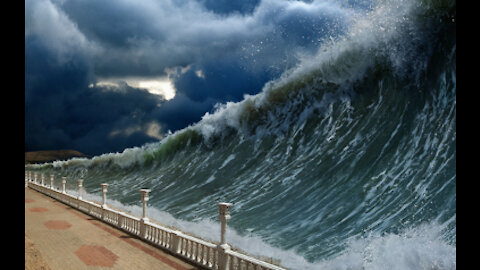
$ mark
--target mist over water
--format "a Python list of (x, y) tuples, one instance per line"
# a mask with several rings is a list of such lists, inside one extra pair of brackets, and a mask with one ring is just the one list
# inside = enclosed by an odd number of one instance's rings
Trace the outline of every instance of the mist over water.
[(92, 199), (100, 200), (100, 183), (109, 183), (108, 202), (135, 213), (140, 213), (140, 188), (150, 188), (149, 215), (160, 222), (213, 241), (219, 241), (219, 226), (216, 202), (230, 202), (234, 204), (229, 223), (228, 242), (233, 246), (255, 255), (273, 257), (283, 266), (293, 269), (456, 269), (456, 68), (455, 1), (379, 1), (375, 6), (349, 16), (349, 27), (342, 35), (324, 41), (315, 55), (307, 57), (296, 67), (287, 71), (278, 79), (266, 84), (261, 92), (236, 103), (219, 104), (215, 113), (205, 115), (201, 121), (171, 135), (160, 142), (86, 159), (75, 159), (29, 167), (47, 174), (55, 174), (59, 186), (61, 176), (67, 176), (67, 189), (74, 193), (76, 178), (83, 177), (85, 190)]

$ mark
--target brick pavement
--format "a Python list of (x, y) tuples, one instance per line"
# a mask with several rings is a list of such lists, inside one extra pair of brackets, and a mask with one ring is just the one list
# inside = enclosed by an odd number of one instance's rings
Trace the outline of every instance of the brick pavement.
[(43, 259), (52, 270), (103, 269), (123, 269), (127, 270), (140, 269), (165, 269), (192, 270), (197, 268), (161, 250), (151, 246), (134, 237), (127, 234), (92, 217), (82, 213), (62, 203), (35, 191), (25, 187), (25, 233), (40, 252)]

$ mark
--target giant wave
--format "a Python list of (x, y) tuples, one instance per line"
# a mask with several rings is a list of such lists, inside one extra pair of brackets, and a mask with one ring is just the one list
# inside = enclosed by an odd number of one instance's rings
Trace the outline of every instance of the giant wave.
[[(368, 12), (355, 15), (346, 33), (334, 39), (326, 40), (315, 55), (306, 56), (297, 67), (287, 71), (278, 79), (268, 83), (258, 95), (246, 95), (243, 101), (218, 104), (215, 112), (204, 116), (200, 122), (172, 134), (159, 142), (90, 158), (77, 158), (29, 167), (44, 173), (65, 176), (69, 179), (84, 178), (84, 188), (92, 199), (99, 200), (100, 183), (110, 183), (108, 195), (110, 202), (135, 213), (140, 213), (139, 188), (151, 188), (150, 206), (152, 218), (209, 240), (219, 241), (216, 202), (225, 201), (234, 203), (229, 228), (229, 243), (254, 255), (272, 257), (291, 269), (456, 269), (456, 78), (455, 1), (405, 1), (380, 1)], [(73, 193), (76, 189), (73, 179), (66, 185)]]

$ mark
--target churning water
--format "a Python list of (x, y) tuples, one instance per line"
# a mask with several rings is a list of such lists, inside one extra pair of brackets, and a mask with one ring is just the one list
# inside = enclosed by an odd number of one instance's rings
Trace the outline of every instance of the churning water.
[(255, 255), (272, 257), (283, 266), (293, 269), (456, 269), (456, 48), (456, 1), (381, 1), (369, 11), (354, 17), (347, 31), (335, 39), (324, 42), (315, 56), (304, 60), (295, 68), (284, 73), (282, 77), (265, 85), (259, 94), (245, 97), (241, 102), (218, 105), (215, 113), (205, 115), (201, 121), (171, 135), (160, 142), (86, 159), (77, 158), (66, 161), (30, 166), (33, 170), (56, 175), (56, 185), (60, 185), (60, 176), (68, 176), (67, 189), (75, 190), (75, 179), (83, 176), (85, 189), (91, 198), (98, 200), (101, 194), (100, 183), (110, 183), (107, 197), (110, 203), (140, 214), (140, 188), (150, 188), (149, 217), (212, 241), (219, 241), (219, 226), (216, 202), (233, 202), (227, 239), (231, 245)]

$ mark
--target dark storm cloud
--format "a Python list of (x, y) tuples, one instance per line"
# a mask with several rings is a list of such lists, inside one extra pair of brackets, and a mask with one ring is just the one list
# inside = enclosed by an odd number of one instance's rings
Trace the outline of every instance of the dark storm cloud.
[[(316, 2), (308, 4), (303, 2), (267, 0), (261, 1), (167, 1), (144, 0), (140, 1), (86, 0), (84, 1), (59, 1), (55, 7), (69, 19), (83, 36), (97, 48), (96, 55), (100, 56), (93, 59), (96, 75), (101, 76), (154, 75), (165, 74), (165, 68), (169, 68), (222, 58), (226, 55), (233, 55), (238, 58), (249, 52), (244, 49), (253, 43), (256, 47), (261, 40), (265, 43), (261, 46), (275, 45), (277, 49), (275, 57), (282, 57), (296, 47), (303, 49), (311, 49), (318, 46), (318, 39), (328, 34), (338, 33), (344, 26), (345, 12), (341, 7), (331, 2)], [(265, 60), (260, 55), (256, 55), (257, 64)], [(271, 59), (266, 59), (268, 65), (272, 65)]]
[(204, 7), (216, 13), (223, 14), (231, 14), (233, 13), (248, 14), (253, 12), (260, 2), (260, 0), (198, 0)]
[(156, 119), (164, 125), (165, 130), (175, 131), (183, 128), (190, 124), (198, 122), (205, 113), (210, 111), (217, 101), (211, 98), (201, 101), (193, 101), (188, 97), (181, 93), (173, 99), (165, 103), (161, 106), (156, 109), (153, 113)]
[(67, 63), (60, 63), (50, 60), (55, 58), (37, 38), (30, 38), (26, 45), (26, 67), (25, 74), (26, 78), (25, 115), (26, 135), (25, 135), (27, 150), (71, 148), (80, 149), (86, 153), (97, 154), (107, 151), (122, 151), (125, 147), (129, 147), (155, 140), (150, 136), (146, 135), (145, 131), (154, 120), (149, 118), (149, 114), (156, 108), (159, 102), (158, 97), (154, 96), (143, 90), (132, 88), (126, 85), (109, 89), (105, 87), (89, 87), (89, 67), (83, 58), (72, 57)]
[(231, 100), (237, 101), (243, 98), (244, 94), (253, 94), (257, 92), (261, 89), (265, 82), (272, 78), (272, 74), (267, 69), (256, 72), (252, 72), (242, 67), (241, 62), (237, 59), (220, 59), (222, 60), (212, 61), (193, 66), (186, 72), (174, 78), (174, 84), (177, 91), (184, 94), (194, 101), (202, 102), (209, 98), (226, 101)]
[[(217, 103), (241, 100), (244, 94), (254, 94), (260, 91), (263, 85), (297, 63), (296, 54), (314, 53), (324, 38), (340, 33), (347, 25), (348, 12), (339, 4), (331, 1), (301, 1), (253, 0), (249, 1), (171, 0), (158, 1), (148, 0), (114, 0), (95, 1), (36, 0), (26, 2), (25, 25), (26, 150), (72, 148), (94, 154), (115, 151), (157, 139), (159, 133), (182, 128), (197, 121)], [(104, 87), (95, 84), (99, 81), (132, 77), (155, 78), (168, 76), (177, 92), (175, 98), (167, 101), (158, 96), (127, 85)]]

